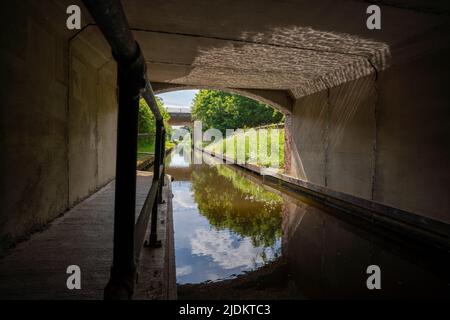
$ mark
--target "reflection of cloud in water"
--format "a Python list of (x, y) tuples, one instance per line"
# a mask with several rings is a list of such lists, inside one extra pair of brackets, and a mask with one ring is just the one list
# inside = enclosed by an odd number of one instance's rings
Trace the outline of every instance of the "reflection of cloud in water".
[(214, 273), (207, 273), (207, 280), (210, 281), (216, 281), (221, 279), (222, 278), (218, 275)]
[(191, 191), (183, 190), (185, 192), (178, 192), (176, 193), (174, 198), (173, 199), (174, 206), (177, 206), (178, 208), (189, 209), (195, 209), (197, 208), (197, 204), (195, 203), (193, 199), (193, 195)]
[(176, 268), (176, 276), (178, 277), (185, 276), (191, 274), (193, 270), (192, 267), (193, 266), (188, 265), (187, 266), (179, 267)]
[(272, 260), (275, 255), (274, 249), (272, 248), (255, 247), (249, 238), (244, 238), (236, 243), (237, 238), (226, 231), (210, 230), (202, 228), (196, 230), (194, 235), (191, 240), (192, 253), (201, 256), (210, 256), (219, 265), (224, 269), (243, 268), (254, 268), (264, 263), (262, 257), (265, 253), (267, 260)]

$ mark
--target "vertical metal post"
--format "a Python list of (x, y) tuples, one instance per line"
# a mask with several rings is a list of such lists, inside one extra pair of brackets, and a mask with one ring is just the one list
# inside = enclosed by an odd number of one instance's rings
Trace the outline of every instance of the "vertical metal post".
[(162, 121), (156, 120), (156, 126), (155, 143), (155, 147), (154, 174), (154, 178), (158, 179), (159, 181), (160, 173), (160, 167), (162, 159), (161, 156), (162, 138), (163, 130)]
[(117, 142), (115, 199), (114, 220), (114, 238), (113, 261), (110, 280), (105, 289), (105, 299), (131, 299), (133, 294), (136, 275), (134, 244), (136, 189), (137, 138), (138, 129), (139, 94), (144, 71), (142, 61), (139, 57), (130, 61), (123, 61), (118, 63), (118, 84), (119, 92)]
[(165, 127), (162, 128), (161, 139), (161, 152), (160, 150), (161, 158), (162, 170), (160, 183), (159, 188), (160, 188), (159, 193), (158, 203), (163, 204), (164, 202), (162, 193), (163, 189), (163, 187), (165, 184), (165, 155), (166, 135), (166, 131)]
[(157, 195), (153, 205), (152, 211), (150, 233), (149, 240), (147, 246), (155, 248), (161, 247), (161, 242), (157, 238), (157, 226), (158, 206), (159, 200), (161, 197), (161, 189), (159, 186), (161, 185), (160, 172), (160, 167), (161, 163), (164, 159), (161, 154), (163, 129), (163, 122), (160, 120), (156, 120), (155, 150), (154, 171), (154, 176), (153, 183), (159, 183)]

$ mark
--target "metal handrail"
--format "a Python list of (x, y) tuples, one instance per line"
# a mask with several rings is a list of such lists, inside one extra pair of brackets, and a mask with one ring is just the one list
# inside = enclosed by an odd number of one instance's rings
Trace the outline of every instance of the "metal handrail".
[(145, 86), (141, 91), (141, 95), (144, 99), (148, 105), (155, 117), (156, 121), (163, 121), (163, 117), (160, 112), (151, 84), (146, 74), (144, 76), (145, 82)]
[[(157, 189), (156, 196), (157, 202), (152, 198), (152, 209), (150, 235), (149, 240), (146, 242), (146, 246), (157, 248), (161, 246), (161, 242), (157, 238), (157, 225), (158, 203), (162, 203), (162, 188), (164, 184), (164, 169), (165, 147), (165, 132), (164, 121), (159, 109), (150, 81), (146, 78), (146, 87), (141, 91), (141, 95), (151, 110), (155, 117), (156, 128), (155, 145), (155, 157), (153, 167), (154, 169), (152, 187), (155, 185)], [(144, 206), (141, 211), (140, 215), (149, 215), (149, 206)], [(139, 252), (143, 242), (143, 238), (136, 241), (141, 245), (137, 249)], [(152, 195), (150, 192), (146, 199), (149, 199)], [(138, 234), (143, 237), (146, 235)]]
[[(116, 180), (114, 220), (114, 236), (113, 265), (111, 269), (111, 277), (105, 289), (105, 299), (132, 299), (136, 277), (136, 267), (147, 229), (150, 216), (150, 208), (152, 209), (150, 238), (148, 242), (149, 246), (157, 247), (160, 243), (157, 239), (157, 223), (158, 203), (162, 203), (162, 189), (164, 182), (165, 131), (163, 118), (159, 110), (150, 82), (147, 77), (147, 67), (142, 52), (131, 31), (120, 0), (83, 0), (84, 4), (111, 47), (114, 58), (118, 66), (119, 109), (117, 143)], [(137, 126), (139, 99), (140, 95), (145, 100), (155, 117), (156, 126), (154, 174), (151, 187), (137, 221), (135, 221), (137, 144), (138, 130)]]

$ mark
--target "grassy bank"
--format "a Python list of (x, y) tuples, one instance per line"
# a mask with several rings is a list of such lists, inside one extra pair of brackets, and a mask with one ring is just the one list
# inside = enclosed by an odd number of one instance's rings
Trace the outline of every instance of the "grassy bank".
[[(284, 168), (284, 138), (285, 133), (283, 129), (267, 128), (267, 136), (261, 135), (261, 130), (253, 131), (249, 129), (244, 130), (224, 139), (205, 146), (205, 150), (219, 154), (223, 154), (232, 159), (237, 160), (238, 152), (245, 154), (245, 162), (248, 163), (255, 164), (262, 167), (275, 167)], [(272, 141), (271, 136), (274, 134), (278, 134), (278, 148), (275, 149), (273, 153), (271, 152), (272, 146)], [(264, 152), (262, 139), (266, 139), (266, 152)], [(252, 132), (256, 132), (259, 133), (252, 136)]]
[[(154, 154), (155, 146), (155, 144), (154, 137), (150, 136), (142, 136), (138, 138), (138, 160), (144, 158), (150, 154)], [(166, 141), (166, 150), (172, 148), (174, 145), (174, 143), (170, 141)]]
[(150, 136), (143, 136), (138, 138), (138, 153), (154, 153), (155, 144), (154, 143), (154, 137)]

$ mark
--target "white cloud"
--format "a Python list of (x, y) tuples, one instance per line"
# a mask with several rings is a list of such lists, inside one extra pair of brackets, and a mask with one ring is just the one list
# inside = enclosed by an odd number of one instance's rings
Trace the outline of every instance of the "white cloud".
[(157, 96), (163, 99), (165, 106), (186, 107), (190, 107), (192, 104), (194, 98), (198, 91), (199, 90), (178, 90), (180, 91), (176, 91), (158, 94)]

